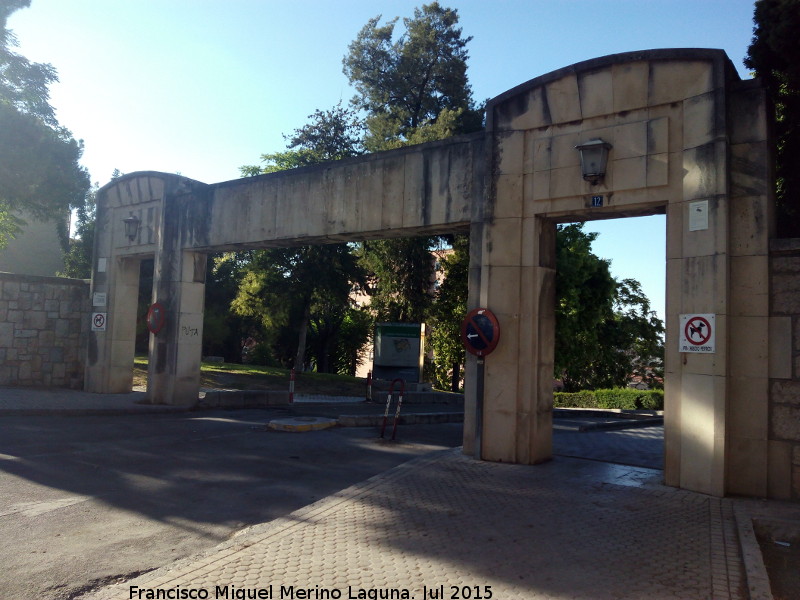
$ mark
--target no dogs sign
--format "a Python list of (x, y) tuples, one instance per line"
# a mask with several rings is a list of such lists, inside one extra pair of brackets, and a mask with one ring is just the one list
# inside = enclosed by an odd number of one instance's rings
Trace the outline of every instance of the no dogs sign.
[(715, 322), (715, 314), (685, 314), (680, 316), (680, 335), (679, 352), (710, 353), (715, 353), (715, 335), (716, 331)]

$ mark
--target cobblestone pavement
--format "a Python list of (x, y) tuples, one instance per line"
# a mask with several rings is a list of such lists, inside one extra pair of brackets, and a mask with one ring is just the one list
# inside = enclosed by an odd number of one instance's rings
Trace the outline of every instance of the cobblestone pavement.
[[(662, 486), (660, 471), (562, 457), (535, 467), (481, 462), (462, 455), (459, 450), (449, 450), (416, 459), (270, 523), (253, 527), (210, 552), (85, 596), (94, 600), (165, 597), (252, 598), (397, 598), (469, 600), (558, 599), (657, 599), (747, 598), (731, 500), (718, 499)], [(156, 589), (175, 594), (157, 596)]]

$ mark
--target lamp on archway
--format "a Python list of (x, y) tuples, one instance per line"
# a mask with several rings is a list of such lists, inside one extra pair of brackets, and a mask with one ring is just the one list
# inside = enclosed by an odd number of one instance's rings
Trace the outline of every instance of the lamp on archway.
[(575, 148), (580, 152), (582, 176), (584, 180), (588, 181), (591, 185), (595, 185), (602, 181), (605, 176), (608, 158), (608, 152), (613, 146), (609, 143), (597, 138), (578, 145)]
[(140, 223), (140, 219), (131, 212), (129, 217), (123, 219), (125, 230), (125, 234), (129, 240), (129, 241), (133, 242), (136, 238), (139, 230)]

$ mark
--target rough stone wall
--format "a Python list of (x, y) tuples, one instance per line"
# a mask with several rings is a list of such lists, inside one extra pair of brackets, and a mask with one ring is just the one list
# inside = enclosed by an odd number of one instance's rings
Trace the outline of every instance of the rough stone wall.
[(83, 385), (84, 363), (90, 316), (89, 282), (82, 280), (0, 273), (0, 385), (67, 387), (80, 390)]
[(784, 335), (789, 338), (786, 345), (791, 347), (790, 361), (781, 359), (784, 368), (772, 369), (770, 384), (770, 424), (769, 431), (773, 460), (771, 468), (780, 470), (785, 477), (786, 485), (780, 496), (786, 499), (800, 500), (800, 239), (774, 240), (771, 246), (771, 311), (773, 320), (777, 320)]

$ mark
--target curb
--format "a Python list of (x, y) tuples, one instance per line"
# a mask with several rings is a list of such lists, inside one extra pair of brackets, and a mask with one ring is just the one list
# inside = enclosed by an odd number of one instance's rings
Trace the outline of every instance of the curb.
[(734, 504), (734, 512), (738, 533), (741, 555), (743, 562), (749, 597), (750, 600), (772, 600), (771, 586), (760, 547), (755, 534), (753, 523), (753, 518), (742, 505)]
[(653, 418), (635, 419), (631, 419), (627, 418), (622, 421), (618, 421), (607, 423), (598, 423), (587, 425), (578, 426), (578, 431), (583, 432), (588, 432), (602, 430), (621, 430), (628, 429), (643, 428), (652, 426), (663, 425), (663, 417), (651, 417)]
[(645, 410), (611, 409), (577, 408), (554, 407), (553, 412), (554, 416), (571, 417), (600, 417), (626, 419), (634, 420), (642, 418), (654, 417), (663, 417), (665, 411)]
[(173, 406), (163, 406), (153, 405), (152, 408), (50, 408), (0, 409), (0, 415), (7, 416), (103, 416), (128, 415), (170, 414), (190, 412), (196, 410), (196, 407)]
[(333, 419), (322, 417), (292, 417), (275, 419), (268, 422), (267, 428), (272, 430), (288, 432), (306, 432), (326, 429), (336, 426), (337, 422)]

